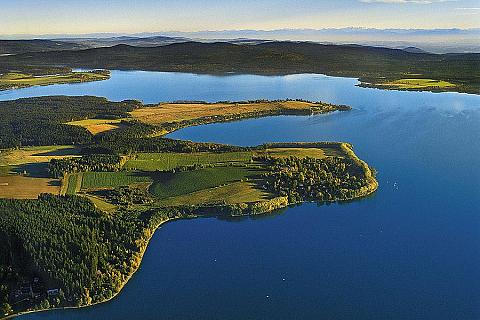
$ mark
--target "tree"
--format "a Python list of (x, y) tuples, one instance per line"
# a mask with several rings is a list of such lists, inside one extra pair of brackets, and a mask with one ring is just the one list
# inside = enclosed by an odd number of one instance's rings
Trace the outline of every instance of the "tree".
[(2, 304), (0, 309), (0, 313), (1, 313), (6, 316), (7, 315), (13, 313), (13, 310), (9, 303), (6, 302)]

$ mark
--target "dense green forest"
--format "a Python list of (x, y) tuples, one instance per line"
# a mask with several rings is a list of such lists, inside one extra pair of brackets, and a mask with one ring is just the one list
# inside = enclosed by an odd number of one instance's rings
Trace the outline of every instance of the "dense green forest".
[(2, 246), (1, 257), (23, 257), (28, 263), (6, 259), (1, 259), (0, 274), (1, 280), (0, 293), (1, 303), (6, 303), (6, 292), (18, 285), (19, 275), (27, 279), (32, 273), (26, 266), (31, 265), (49, 286), (60, 288), (60, 292), (56, 299), (48, 299), (43, 295), (32, 303), (29, 308), (49, 306), (83, 305), (102, 301), (110, 298), (121, 289), (126, 280), (138, 266), (149, 238), (160, 222), (170, 218), (191, 214), (187, 211), (170, 210), (166, 212), (159, 210), (142, 212), (132, 211), (119, 211), (113, 216), (109, 216), (97, 210), (87, 198), (76, 196), (58, 196), (43, 194), (36, 200), (0, 200), (0, 233), (2, 244), (11, 242), (11, 246)]
[(367, 186), (369, 182), (363, 171), (356, 165), (352, 159), (333, 157), (318, 159), (307, 157), (302, 159), (294, 157), (284, 158), (270, 158), (262, 158), (261, 160), (267, 162), (268, 171), (265, 175), (266, 179), (266, 187), (280, 196), (284, 196), (288, 197), (289, 203), (294, 203), (306, 201), (330, 201), (338, 199), (348, 199), (356, 197), (363, 186)]
[(83, 128), (64, 124), (67, 122), (93, 118), (114, 119), (128, 117), (128, 113), (141, 104), (136, 101), (111, 102), (104, 98), (86, 96), (82, 97), (51, 96), (47, 97), (28, 98), (9, 101), (0, 101), (0, 148), (7, 148), (23, 146), (70, 144), (84, 144), (92, 141), (92, 134)]
[(234, 146), (214, 143), (201, 143), (165, 138), (159, 135), (166, 133), (161, 127), (147, 124), (138, 121), (133, 120), (129, 121), (123, 121), (121, 126), (117, 129), (101, 133), (97, 135), (90, 141), (86, 141), (81, 151), (85, 154), (129, 154), (137, 152), (181, 152), (186, 153), (210, 151), (213, 152), (221, 152), (241, 150), (244, 148)]
[(443, 54), (413, 53), (397, 49), (352, 45), (329, 45), (305, 42), (271, 42), (252, 45), (240, 45), (228, 43), (210, 43), (186, 42), (163, 46), (146, 48), (121, 45), (112, 47), (81, 50), (68, 50), (22, 54), (0, 58), (0, 70), (8, 70), (25, 66), (44, 66), (67, 65), (71, 67), (165, 71), (216, 73), (236, 72), (270, 74), (303, 73), (320, 73), (339, 76), (358, 77), (364, 82), (372, 84), (384, 82), (393, 79), (401, 79), (415, 74), (415, 77), (448, 81), (455, 84), (455, 88), (445, 89), (463, 92), (480, 93), (480, 54)]
[(88, 154), (80, 157), (61, 159), (52, 159), (49, 164), (49, 172), (52, 177), (62, 177), (69, 173), (93, 171), (98, 172), (104, 172), (119, 171), (122, 167), (125, 159), (120, 156), (111, 154)]

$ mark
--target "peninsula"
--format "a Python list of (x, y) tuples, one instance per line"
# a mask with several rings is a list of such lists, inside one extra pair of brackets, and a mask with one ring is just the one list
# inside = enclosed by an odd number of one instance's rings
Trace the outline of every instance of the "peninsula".
[(0, 102), (0, 239), (4, 245), (0, 249), (0, 296), (3, 314), (11, 314), (52, 308), (79, 307), (104, 302), (117, 295), (139, 266), (151, 236), (161, 224), (174, 219), (214, 216), (228, 217), (264, 214), (294, 204), (310, 201), (321, 203), (354, 199), (371, 195), (378, 187), (374, 170), (356, 156), (351, 145), (343, 142), (275, 143), (246, 147), (212, 143), (201, 143), (165, 138), (166, 133), (193, 125), (275, 115), (306, 115), (349, 110), (348, 106), (298, 100), (224, 102), (212, 103), (199, 102), (163, 103), (156, 105), (146, 105), (134, 100), (111, 102), (103, 98), (52, 96)]
[[(67, 69), (67, 71), (63, 70), (59, 73), (49, 74), (42, 74), (40, 75), (36, 74), (11, 71), (6, 73), (0, 74), (0, 90), (6, 90), (24, 88), (34, 86), (42, 86), (56, 84), (78, 83), (85, 82), (106, 80), (110, 78), (110, 72), (106, 70), (82, 71), (75, 72)], [(59, 70), (53, 69), (57, 72)]]

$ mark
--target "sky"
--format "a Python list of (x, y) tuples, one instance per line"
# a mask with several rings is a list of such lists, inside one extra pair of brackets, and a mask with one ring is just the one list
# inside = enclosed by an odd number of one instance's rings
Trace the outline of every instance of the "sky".
[(182, 0), (18, 0), (0, 0), (0, 35), (43, 34), (78, 34), (107, 32), (126, 33), (173, 31), (190, 31), (247, 29), (268, 30), (290, 28), (310, 28), (315, 29), (352, 27), (383, 28), (416, 28), (423, 29), (446, 28), (480, 28), (480, 0), (337, 0), (331, 1), (315, 0)]

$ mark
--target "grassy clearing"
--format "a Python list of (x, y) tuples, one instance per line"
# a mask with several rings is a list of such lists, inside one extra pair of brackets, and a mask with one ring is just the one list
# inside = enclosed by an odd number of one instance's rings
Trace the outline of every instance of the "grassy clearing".
[(88, 119), (84, 120), (74, 121), (65, 123), (69, 125), (79, 126), (84, 128), (94, 135), (99, 133), (108, 131), (119, 128), (121, 124), (122, 119)]
[(378, 85), (392, 87), (400, 89), (443, 89), (456, 87), (456, 85), (447, 81), (430, 79), (401, 79), (392, 81), (378, 84)]
[(12, 175), (0, 176), (0, 198), (27, 199), (36, 199), (40, 193), (48, 193), (59, 194), (60, 190), (60, 184), (59, 180), (46, 178), (37, 178), (11, 174)]
[(10, 165), (14, 166), (19, 165), (30, 163), (46, 163), (53, 159), (61, 159), (67, 157), (78, 156), (80, 149), (73, 146), (62, 145), (60, 146), (50, 146), (30, 147), (26, 147), (18, 149), (12, 150), (0, 150), (0, 166)]
[(32, 86), (73, 83), (77, 83), (95, 81), (106, 80), (110, 77), (108, 72), (69, 72), (71, 73), (39, 76), (34, 76), (30, 74), (16, 73), (7, 73), (0, 76), (0, 90), (28, 87)]
[(121, 171), (117, 172), (87, 172), (83, 174), (83, 178), (81, 188), (84, 189), (91, 189), (112, 188), (129, 185), (148, 182), (152, 181), (150, 177), (140, 172), (134, 172)]
[(93, 202), (96, 207), (101, 210), (105, 212), (110, 213), (116, 210), (117, 208), (116, 206), (107, 202), (103, 200), (98, 197), (90, 195), (87, 195), (86, 197)]
[(190, 166), (196, 164), (213, 164), (235, 162), (246, 162), (250, 160), (254, 153), (247, 151), (245, 152), (210, 153), (206, 152), (196, 153), (141, 153), (136, 155), (134, 159), (127, 161), (125, 165), (125, 169), (134, 169), (147, 171), (164, 170), (169, 170), (183, 166)]
[(188, 205), (211, 204), (216, 204), (220, 203), (224, 204), (247, 203), (270, 199), (272, 195), (260, 189), (256, 188), (254, 183), (245, 181), (239, 181), (222, 186), (198, 191), (183, 195), (171, 197), (160, 201), (160, 205), (169, 206)]
[(151, 193), (161, 199), (190, 193), (201, 190), (224, 185), (242, 180), (251, 179), (260, 174), (263, 170), (249, 167), (243, 167), (230, 166), (228, 167), (217, 167), (198, 170), (175, 173), (161, 173), (156, 176), (154, 182), (149, 189)]
[(300, 101), (284, 101), (282, 102), (267, 102), (245, 103), (190, 103), (186, 104), (170, 103), (162, 103), (157, 106), (137, 109), (131, 113), (133, 117), (143, 122), (154, 124), (159, 124), (167, 122), (176, 122), (201, 118), (206, 117), (225, 116), (229, 115), (232, 116), (237, 115), (286, 111), (310, 111), (314, 107), (324, 108), (324, 105)]

